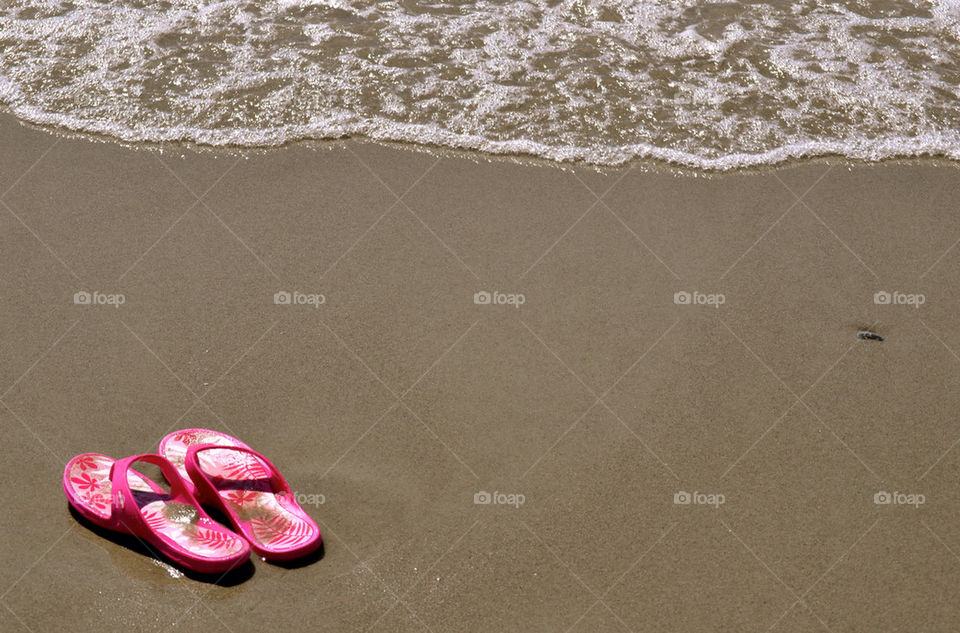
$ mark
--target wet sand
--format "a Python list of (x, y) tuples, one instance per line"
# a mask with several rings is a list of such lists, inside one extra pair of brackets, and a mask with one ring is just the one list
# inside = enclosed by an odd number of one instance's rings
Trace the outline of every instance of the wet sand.
[[(608, 173), (447, 157), (353, 142), (330, 149), (294, 147), (243, 158), (223, 153), (140, 150), (27, 129), (5, 114), (0, 119), (0, 411), (5, 510), (0, 518), (2, 631), (394, 631), (779, 631), (956, 631), (960, 623), (959, 492), (960, 330), (959, 170), (929, 165), (835, 166), (811, 163), (768, 172), (700, 178), (636, 169)], [(231, 432), (274, 460), (324, 531), (323, 555), (294, 569), (256, 562), (221, 580), (183, 577), (125, 538), (106, 538), (71, 516), (60, 485), (63, 465), (76, 452), (97, 451), (116, 457), (153, 451), (165, 433), (193, 425)], [(73, 295), (85, 291), (123, 304), (77, 305)], [(863, 328), (882, 334), (884, 342), (856, 339)], [(292, 304), (275, 304), (277, 292), (291, 292)], [(874, 503), (883, 490), (894, 502)]]

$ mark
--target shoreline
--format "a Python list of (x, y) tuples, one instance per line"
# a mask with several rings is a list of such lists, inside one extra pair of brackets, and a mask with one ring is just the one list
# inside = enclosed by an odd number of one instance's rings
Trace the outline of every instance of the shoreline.
[[(610, 164), (592, 162), (579, 158), (561, 159), (543, 155), (562, 151), (550, 146), (541, 146), (542, 152), (505, 149), (501, 151), (428, 141), (382, 138), (364, 133), (332, 138), (313, 138), (306, 136), (273, 144), (215, 144), (184, 139), (170, 140), (127, 139), (102, 131), (91, 131), (50, 123), (39, 123), (21, 117), (7, 104), (0, 103), (0, 116), (9, 116), (21, 125), (57, 136), (110, 143), (137, 150), (208, 152), (249, 157), (296, 147), (306, 147), (320, 151), (336, 150), (352, 144), (371, 144), (441, 157), (460, 158), (477, 162), (502, 162), (528, 166), (549, 166), (561, 169), (585, 169), (607, 174), (636, 169), (698, 177), (713, 177), (731, 174), (760, 174), (790, 169), (797, 166), (822, 164), (836, 166), (924, 165), (960, 168), (960, 145), (934, 153), (921, 151), (893, 154), (875, 159), (863, 158), (864, 150), (855, 156), (836, 149), (836, 143), (820, 143), (821, 150), (802, 150), (798, 147), (779, 147), (757, 154), (729, 155), (717, 158), (702, 157), (650, 146), (639, 146), (652, 153), (675, 154), (674, 159), (637, 155)], [(496, 145), (537, 144), (530, 141), (495, 142), (478, 139), (471, 144), (492, 143)], [(732, 164), (728, 167), (696, 165), (694, 161), (703, 161), (711, 165), (736, 159), (746, 162)], [(863, 141), (862, 146), (873, 142)]]

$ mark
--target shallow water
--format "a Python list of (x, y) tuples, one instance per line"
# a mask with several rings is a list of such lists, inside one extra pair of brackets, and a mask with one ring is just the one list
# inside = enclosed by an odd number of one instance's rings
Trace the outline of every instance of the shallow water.
[(444, 2), (329, 0), (169, 0), (2, 0), (0, 10), (0, 100), (22, 119), (134, 141), (186, 141), (214, 145), (271, 146), (301, 139), (336, 138), (351, 135), (613, 165), (644, 157), (710, 170), (769, 164), (790, 158), (831, 154), (869, 160), (900, 156), (938, 155), (960, 160), (960, 2), (853, 1), (763, 2), (477, 0)]

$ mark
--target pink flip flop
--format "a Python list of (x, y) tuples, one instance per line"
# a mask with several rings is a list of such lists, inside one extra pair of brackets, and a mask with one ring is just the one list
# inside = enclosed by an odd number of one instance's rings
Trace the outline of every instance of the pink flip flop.
[[(202, 573), (224, 573), (249, 559), (250, 547), (244, 539), (211, 519), (202, 509), (173, 465), (161, 456), (151, 454), (137, 455), (118, 460), (98, 453), (86, 453), (73, 457), (66, 465), (63, 477), (63, 487), (69, 503), (86, 519), (105, 529), (134, 535), (182, 567)], [(171, 486), (169, 493), (152, 480), (130, 467), (135, 461), (157, 465)]]
[(161, 442), (160, 451), (174, 462), (182, 454), (183, 473), (194, 483), (197, 498), (221, 511), (249, 542), (252, 549), (264, 559), (282, 561), (300, 558), (317, 550), (322, 542), (319, 527), (297, 502), (289, 486), (274, 465), (262, 455), (229, 435), (204, 429), (189, 429), (169, 435)]

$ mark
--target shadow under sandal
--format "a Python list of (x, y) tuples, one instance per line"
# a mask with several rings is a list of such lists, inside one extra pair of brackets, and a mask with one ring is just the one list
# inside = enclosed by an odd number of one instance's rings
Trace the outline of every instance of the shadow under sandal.
[[(241, 537), (214, 521), (202, 510), (173, 465), (162, 456), (149, 454), (132, 456), (119, 460), (98, 453), (85, 453), (70, 459), (64, 470), (63, 485), (68, 501), (83, 517), (103, 528), (136, 536), (152, 548), (182, 567), (201, 573), (221, 573), (236, 567), (249, 559), (249, 544)], [(155, 482), (130, 467), (135, 461), (157, 465), (170, 485), (170, 492), (166, 491)]]
[(253, 551), (266, 560), (289, 561), (305, 556), (317, 550), (322, 542), (319, 528), (310, 516), (300, 507), (286, 482), (272, 463), (257, 452), (245, 446), (226, 447), (221, 445), (202, 444), (189, 446), (185, 458), (185, 466), (201, 501), (219, 509), (248, 541)]

